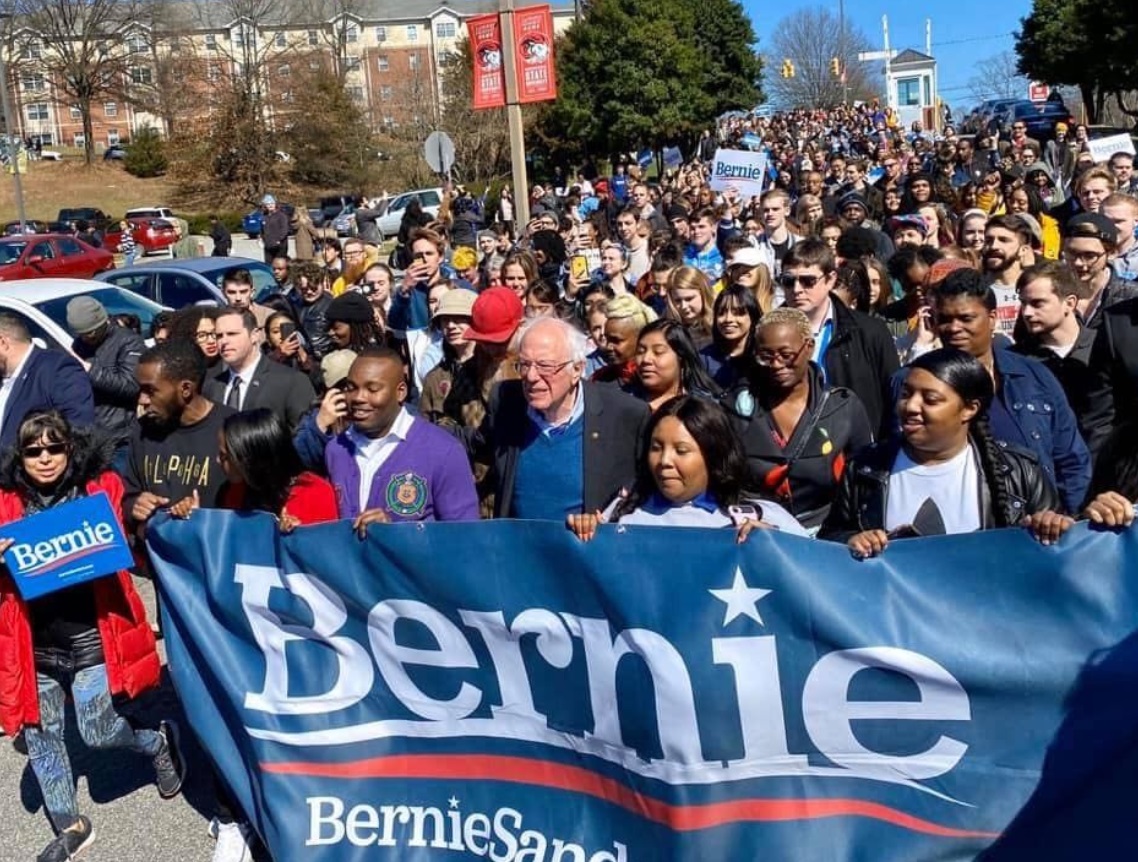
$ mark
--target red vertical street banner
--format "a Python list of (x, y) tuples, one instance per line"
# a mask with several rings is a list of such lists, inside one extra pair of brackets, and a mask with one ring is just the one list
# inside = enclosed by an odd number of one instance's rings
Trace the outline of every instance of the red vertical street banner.
[(468, 18), (466, 22), (473, 59), (473, 109), (480, 109), (500, 107), (505, 106), (505, 84), (502, 57), (502, 41), (499, 15), (495, 13)]
[(557, 97), (553, 45), (553, 24), (550, 6), (544, 5), (515, 10), (514, 16), (514, 41), (517, 75), (518, 102), (523, 103), (551, 100)]

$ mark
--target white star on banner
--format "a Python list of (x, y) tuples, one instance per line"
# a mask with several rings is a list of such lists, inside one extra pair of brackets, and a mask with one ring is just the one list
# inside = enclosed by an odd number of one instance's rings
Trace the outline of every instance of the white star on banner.
[(735, 571), (732, 586), (728, 589), (712, 589), (708, 591), (716, 598), (726, 604), (725, 616), (723, 626), (727, 625), (739, 616), (744, 615), (752, 619), (761, 625), (765, 625), (756, 607), (757, 603), (770, 594), (770, 590), (748, 587), (741, 570), (738, 566)]
[(449, 807), (452, 809), (457, 809), (460, 803), (458, 799), (452, 795), (448, 801)]

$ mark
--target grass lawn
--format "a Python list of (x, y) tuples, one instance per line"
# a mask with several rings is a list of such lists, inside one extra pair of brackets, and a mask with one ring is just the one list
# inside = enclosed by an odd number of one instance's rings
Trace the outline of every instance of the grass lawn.
[[(171, 185), (165, 178), (141, 179), (131, 176), (120, 165), (99, 163), (90, 168), (77, 161), (66, 160), (61, 162), (43, 161), (28, 163), (28, 173), (21, 176), (27, 218), (54, 221), (59, 210), (66, 207), (92, 206), (100, 208), (113, 217), (120, 217), (129, 208), (158, 205), (173, 206)], [(6, 170), (0, 174), (0, 222), (18, 219), (13, 178)]]

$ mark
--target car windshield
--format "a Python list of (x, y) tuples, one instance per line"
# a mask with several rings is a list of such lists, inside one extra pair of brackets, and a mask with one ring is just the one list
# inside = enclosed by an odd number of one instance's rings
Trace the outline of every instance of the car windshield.
[[(138, 316), (142, 332), (148, 332), (153, 317), (157, 311), (155, 305), (128, 291), (113, 286), (84, 292), (83, 295), (92, 297), (100, 302), (110, 315), (124, 314)], [(66, 309), (68, 304), (76, 294), (33, 302), (33, 304), (60, 326), (67, 330)]]
[(10, 264), (18, 260), (23, 251), (26, 247), (26, 243), (20, 242), (5, 242), (0, 244), (0, 265), (5, 265)]
[(387, 212), (393, 212), (405, 209), (413, 195), (409, 194), (404, 194), (394, 199), (388, 207)]

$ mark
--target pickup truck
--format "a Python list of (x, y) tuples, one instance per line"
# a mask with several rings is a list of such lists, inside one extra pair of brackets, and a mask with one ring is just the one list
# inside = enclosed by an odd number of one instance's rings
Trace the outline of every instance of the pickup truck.
[(65, 208), (60, 210), (52, 229), (61, 232), (68, 232), (70, 224), (84, 221), (99, 231), (106, 231), (113, 219), (100, 209), (92, 207), (79, 207), (77, 208)]

